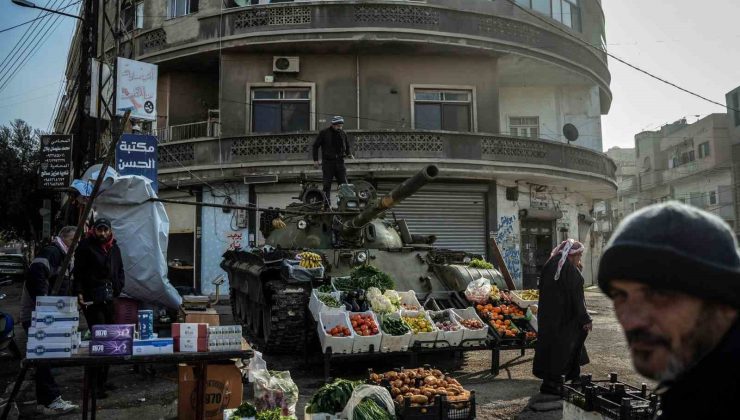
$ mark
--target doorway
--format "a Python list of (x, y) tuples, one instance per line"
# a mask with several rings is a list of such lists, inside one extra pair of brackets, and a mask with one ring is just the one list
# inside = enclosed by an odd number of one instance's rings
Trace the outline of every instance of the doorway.
[(538, 285), (539, 279), (542, 269), (549, 257), (553, 247), (553, 235), (554, 221), (530, 220), (521, 220), (522, 263), (523, 289), (536, 289)]

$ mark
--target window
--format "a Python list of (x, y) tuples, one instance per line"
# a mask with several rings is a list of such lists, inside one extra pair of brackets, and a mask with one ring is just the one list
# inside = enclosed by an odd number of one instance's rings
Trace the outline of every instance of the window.
[(577, 31), (581, 31), (581, 22), (579, 0), (516, 0), (517, 4), (523, 7), (529, 8), (535, 11), (548, 16), (561, 23)]
[(198, 10), (198, 0), (169, 0), (168, 14), (169, 18), (181, 17), (191, 13), (196, 13)]
[(511, 135), (519, 137), (539, 138), (539, 117), (509, 117), (509, 130)]
[(252, 133), (273, 133), (307, 131), (311, 129), (311, 90), (307, 88), (256, 88), (251, 90), (252, 114)]
[(131, 31), (137, 29), (143, 29), (144, 7), (144, 2), (140, 2), (135, 4), (128, 4), (121, 9), (121, 14), (124, 27), (127, 31)]
[(414, 89), (414, 124), (416, 129), (437, 130), (468, 132), (473, 131), (472, 105), (472, 92), (465, 90), (446, 90)]
[(704, 142), (699, 145), (698, 150), (698, 155), (700, 159), (703, 158), (707, 157), (710, 155), (710, 151), (709, 142)]
[(709, 204), (712, 205), (716, 205), (717, 203), (717, 192), (715, 191), (710, 191), (709, 194)]
[(144, 27), (144, 2), (140, 2), (136, 4), (135, 9), (135, 29), (143, 29)]

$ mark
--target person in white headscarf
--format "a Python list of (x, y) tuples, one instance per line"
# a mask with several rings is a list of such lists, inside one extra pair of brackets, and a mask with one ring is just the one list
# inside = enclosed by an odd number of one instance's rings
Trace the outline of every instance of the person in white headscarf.
[(580, 375), (580, 367), (590, 362), (584, 345), (588, 333), (592, 327), (592, 321), (586, 310), (584, 291), (584, 280), (579, 269), (581, 257), (585, 249), (582, 243), (569, 238), (554, 249), (541, 274), (539, 284), (540, 297), (538, 312), (538, 338), (533, 366), (533, 374), (544, 381), (539, 391), (546, 394), (559, 394), (559, 381), (562, 375), (566, 375), (566, 380), (576, 380)]

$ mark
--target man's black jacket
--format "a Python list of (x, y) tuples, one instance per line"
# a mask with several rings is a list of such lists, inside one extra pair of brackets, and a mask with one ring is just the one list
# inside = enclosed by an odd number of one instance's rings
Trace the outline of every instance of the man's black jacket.
[(346, 156), (350, 155), (350, 147), (346, 133), (342, 130), (335, 130), (330, 126), (319, 133), (313, 145), (313, 160), (318, 162), (318, 149), (321, 148), (323, 160), (338, 160), (342, 159)]
[(115, 298), (119, 296), (125, 284), (124, 271), (120, 249), (114, 239), (112, 247), (106, 254), (95, 238), (89, 237), (81, 241), (75, 252), (74, 279), (74, 288), (75, 294), (83, 294), (85, 301), (92, 301), (94, 297), (94, 290), (105, 285), (106, 281), (111, 281)]

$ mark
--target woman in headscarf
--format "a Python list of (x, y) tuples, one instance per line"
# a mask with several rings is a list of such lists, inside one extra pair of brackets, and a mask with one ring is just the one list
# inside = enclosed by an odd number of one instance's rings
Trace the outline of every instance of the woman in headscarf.
[(584, 345), (587, 336), (592, 327), (592, 321), (586, 310), (584, 292), (584, 280), (579, 269), (584, 248), (582, 243), (569, 238), (554, 249), (544, 267), (540, 277), (539, 286), (540, 296), (538, 312), (538, 338), (533, 367), (533, 374), (544, 381), (539, 391), (549, 394), (559, 394), (558, 383), (561, 375), (565, 375), (567, 380), (577, 379), (580, 375), (580, 366), (590, 363)]

